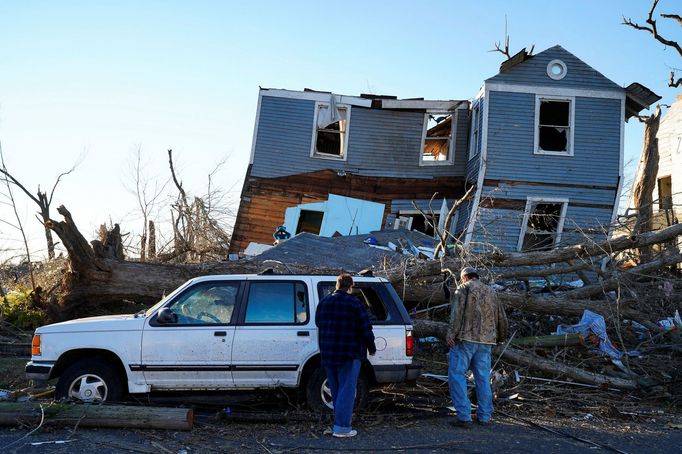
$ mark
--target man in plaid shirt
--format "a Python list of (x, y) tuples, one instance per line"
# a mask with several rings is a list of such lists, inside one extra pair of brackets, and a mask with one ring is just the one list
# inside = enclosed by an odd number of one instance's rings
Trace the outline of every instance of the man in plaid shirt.
[(350, 427), (358, 376), (362, 360), (366, 358), (367, 350), (371, 356), (376, 352), (372, 327), (366, 309), (359, 299), (352, 295), (353, 281), (351, 275), (341, 274), (337, 279), (335, 292), (323, 298), (317, 308), (315, 319), (318, 330), (319, 345), (321, 356), (321, 364), (325, 368), (334, 406), (334, 416), (333, 437), (354, 437), (358, 432)]

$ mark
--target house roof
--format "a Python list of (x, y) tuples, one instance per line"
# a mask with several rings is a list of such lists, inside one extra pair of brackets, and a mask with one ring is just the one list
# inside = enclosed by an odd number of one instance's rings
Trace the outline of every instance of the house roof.
[(329, 102), (333, 95), (336, 103), (352, 105), (377, 109), (422, 110), (428, 112), (451, 112), (459, 108), (468, 108), (469, 100), (427, 100), (423, 98), (415, 98), (399, 99), (395, 96), (387, 95), (363, 94), (356, 96), (343, 95), (325, 91), (312, 90), (307, 88), (301, 91), (267, 88), (261, 88), (261, 95), (265, 96), (300, 99), (304, 99), (322, 102)]
[[(350, 272), (355, 272), (367, 268), (378, 267), (386, 260), (389, 266), (396, 266), (406, 257), (400, 253), (371, 247), (363, 243), (370, 236), (374, 236), (380, 245), (386, 245), (389, 241), (397, 244), (399, 239), (409, 240), (416, 246), (424, 246), (435, 247), (434, 239), (418, 231), (400, 230), (390, 230), (374, 231), (368, 234), (343, 236), (332, 238), (319, 236), (309, 233), (301, 233), (258, 255), (259, 260), (273, 260), (313, 267), (334, 268), (343, 269)], [(334, 251), (343, 251), (343, 255), (332, 253)]]
[(661, 97), (646, 87), (636, 82), (631, 84), (625, 88), (626, 94), (625, 118), (628, 119), (639, 114), (643, 110), (647, 108), (652, 104), (660, 100)]
[[(606, 90), (623, 91), (622, 87), (606, 77), (570, 52), (559, 45), (555, 45), (535, 55), (529, 55), (524, 49), (508, 60), (502, 63), (498, 74), (486, 80), (486, 82), (501, 82), (511, 84), (536, 85), (549, 85), (566, 88), (586, 88), (598, 90)], [(560, 60), (566, 64), (567, 70), (566, 76), (559, 80), (551, 79), (547, 73), (547, 67), (553, 60)]]

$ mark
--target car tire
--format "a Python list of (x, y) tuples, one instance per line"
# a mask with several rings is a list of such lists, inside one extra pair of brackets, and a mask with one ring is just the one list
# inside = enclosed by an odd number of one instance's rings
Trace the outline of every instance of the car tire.
[[(306, 396), (308, 405), (311, 410), (317, 413), (333, 413), (333, 405), (331, 401), (331, 395), (327, 386), (327, 380), (326, 373), (323, 367), (318, 367), (313, 373), (307, 383), (306, 390)], [(362, 369), (358, 376), (354, 406), (354, 410), (362, 410), (366, 405), (368, 400), (369, 388), (368, 381)]]
[(121, 378), (116, 368), (102, 359), (83, 359), (66, 368), (59, 378), (55, 390), (56, 399), (70, 399), (88, 402), (113, 402), (120, 401), (123, 396), (123, 387)]

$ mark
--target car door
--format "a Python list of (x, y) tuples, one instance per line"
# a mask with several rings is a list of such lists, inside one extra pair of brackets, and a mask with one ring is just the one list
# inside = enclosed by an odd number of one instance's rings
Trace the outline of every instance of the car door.
[(236, 328), (232, 350), (233, 379), (235, 387), (258, 387), (293, 386), (297, 384), (298, 371), (304, 360), (312, 355), (317, 349), (316, 331), (310, 309), (308, 288), (311, 282), (289, 277), (281, 279), (274, 278), (266, 280), (248, 280)]
[[(235, 327), (233, 321), (236, 317), (235, 308), (243, 285), (241, 281), (224, 281), (210, 280), (199, 282), (187, 288), (151, 317), (145, 325), (142, 337), (141, 362), (139, 368), (143, 371), (146, 382), (154, 388), (180, 389), (185, 388), (203, 389), (231, 387), (232, 383), (230, 358)], [(159, 318), (159, 311), (170, 310), (172, 317), (163, 317)]]

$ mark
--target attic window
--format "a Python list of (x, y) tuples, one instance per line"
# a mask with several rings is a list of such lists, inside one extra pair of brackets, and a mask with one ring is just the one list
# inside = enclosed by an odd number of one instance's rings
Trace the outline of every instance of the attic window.
[(573, 155), (573, 148), (572, 139), (573, 133), (572, 129), (573, 119), (573, 100), (570, 98), (548, 98), (538, 97), (536, 100), (536, 114), (537, 122), (535, 142), (535, 154), (544, 154)]
[(448, 113), (426, 113), (424, 121), (424, 129), (422, 147), (420, 158), (420, 165), (439, 165), (452, 163), (452, 156), (453, 128), (452, 115)]
[(518, 250), (522, 252), (531, 251), (551, 250), (559, 241), (563, 227), (568, 200), (560, 200), (556, 199), (552, 200), (529, 199), (526, 205), (526, 209), (524, 215), (524, 224), (522, 228), (518, 246)]
[(560, 60), (553, 60), (548, 63), (547, 68), (547, 73), (550, 78), (554, 80), (561, 80), (566, 76), (567, 72), (567, 68), (564, 62)]
[(348, 124), (350, 113), (350, 107), (345, 105), (338, 105), (332, 106), (328, 103), (316, 103), (315, 124), (311, 154), (314, 157), (346, 160)]

